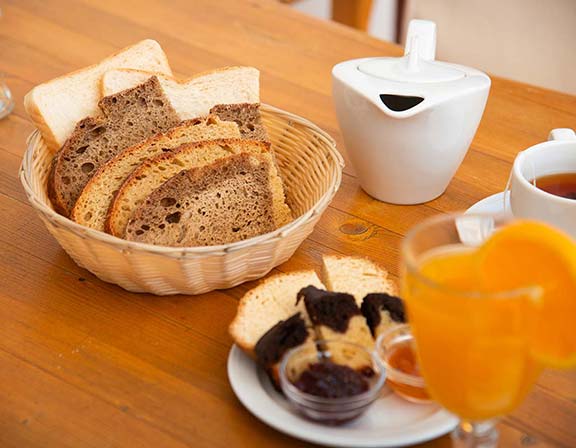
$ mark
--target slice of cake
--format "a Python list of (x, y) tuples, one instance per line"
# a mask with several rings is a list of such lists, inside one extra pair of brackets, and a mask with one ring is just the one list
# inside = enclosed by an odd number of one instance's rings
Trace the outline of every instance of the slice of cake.
[[(358, 344), (372, 351), (374, 347), (374, 341), (366, 322), (353, 296), (349, 294), (321, 290), (313, 286), (309, 286), (298, 292), (298, 301), (303, 300), (309, 317), (315, 329), (317, 339), (332, 341), (345, 341)], [(347, 353), (343, 350), (334, 348), (332, 352), (332, 360), (337, 363), (348, 365), (352, 368), (362, 368), (364, 365), (359, 365), (354, 355)]]
[[(266, 369), (274, 384), (278, 387), (279, 383), (279, 371), (280, 363), (284, 355), (290, 350), (303, 344), (309, 344), (311, 354), (316, 351), (313, 342), (313, 335), (302, 317), (300, 311), (287, 319), (280, 321), (264, 334), (257, 342), (255, 348), (256, 359), (259, 364)], [(291, 376), (297, 376), (302, 372), (292, 372)], [(303, 369), (307, 366), (302, 365)]]
[(303, 301), (297, 304), (296, 299), (299, 291), (306, 286), (312, 285), (320, 288), (324, 288), (317, 274), (312, 270), (273, 275), (266, 279), (250, 290), (241, 298), (236, 315), (229, 327), (229, 332), (236, 344), (253, 357), (256, 344), (263, 335), (281, 321), (285, 320), (299, 312), (303, 320), (308, 321)]
[(361, 307), (361, 311), (365, 318), (372, 335), (375, 339), (394, 324), (400, 324), (406, 322), (405, 310), (403, 302), (400, 298), (384, 293), (373, 293), (367, 295), (363, 300)]
[(381, 292), (391, 294), (396, 294), (396, 288), (392, 280), (388, 278), (388, 272), (367, 258), (359, 257), (344, 256), (324, 255), (322, 258), (322, 271), (321, 278), (329, 290), (351, 294), (355, 299), (358, 306), (360, 306), (363, 299), (367, 294)]

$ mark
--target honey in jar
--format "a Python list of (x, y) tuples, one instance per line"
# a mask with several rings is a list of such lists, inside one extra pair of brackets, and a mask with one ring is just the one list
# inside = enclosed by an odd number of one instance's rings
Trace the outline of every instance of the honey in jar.
[(429, 401), (430, 398), (425, 388), (425, 385), (419, 370), (416, 355), (413, 350), (411, 341), (407, 340), (395, 344), (391, 347), (387, 359), (387, 363), (389, 367), (387, 381), (388, 386), (401, 396), (411, 401), (422, 402)]
[(386, 368), (386, 384), (396, 393), (406, 399), (413, 402), (429, 402), (431, 400), (426, 390), (424, 380), (421, 375), (416, 354), (413, 345), (414, 341), (408, 325), (406, 324), (392, 327), (378, 338), (377, 345), (377, 351)]

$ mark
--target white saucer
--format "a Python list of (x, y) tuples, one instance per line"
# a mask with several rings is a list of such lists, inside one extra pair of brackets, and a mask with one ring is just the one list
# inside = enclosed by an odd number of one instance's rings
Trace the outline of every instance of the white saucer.
[(230, 351), (227, 364), (229, 381), (237, 397), (250, 412), (265, 423), (277, 430), (306, 441), (329, 446), (342, 447), (381, 447), (404, 446), (420, 443), (440, 436), (452, 430), (458, 422), (457, 418), (433, 404), (412, 404), (396, 396), (385, 387), (381, 397), (358, 419), (338, 427), (325, 426), (303, 418), (291, 409), (286, 399), (274, 389), (265, 373), (256, 366), (255, 362), (234, 345)]
[(510, 192), (500, 192), (487, 197), (479, 201), (466, 210), (465, 214), (499, 214), (512, 215), (510, 207)]

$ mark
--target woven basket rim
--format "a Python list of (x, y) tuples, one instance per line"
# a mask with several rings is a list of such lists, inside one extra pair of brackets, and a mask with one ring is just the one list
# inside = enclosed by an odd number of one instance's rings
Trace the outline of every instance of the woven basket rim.
[(323, 140), (334, 163), (331, 169), (333, 176), (329, 187), (319, 200), (306, 212), (291, 222), (271, 232), (237, 242), (212, 246), (178, 247), (162, 246), (130, 241), (79, 224), (59, 214), (41, 200), (32, 189), (29, 176), (37, 142), (42, 138), (38, 129), (34, 130), (27, 139), (27, 147), (19, 171), (19, 177), (31, 205), (56, 224), (84, 239), (96, 239), (117, 250), (124, 252), (137, 251), (179, 258), (186, 257), (201, 257), (227, 254), (276, 239), (283, 238), (298, 228), (312, 217), (321, 212), (328, 206), (340, 186), (344, 164), (344, 159), (338, 151), (334, 140), (323, 130), (307, 119), (262, 102), (261, 107), (263, 111), (274, 113), (310, 129)]

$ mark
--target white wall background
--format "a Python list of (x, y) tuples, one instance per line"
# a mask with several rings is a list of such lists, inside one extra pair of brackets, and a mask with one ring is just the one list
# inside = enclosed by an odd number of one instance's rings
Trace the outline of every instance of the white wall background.
[[(576, 95), (576, 0), (409, 0), (408, 17), (434, 20), (438, 26), (438, 39), (437, 58), (446, 61), (471, 66), (499, 76), (570, 93)], [(369, 33), (383, 40), (394, 41), (395, 34), (396, 0), (374, 0), (368, 28)], [(325, 19), (330, 19), (332, 0), (301, 0), (294, 3), (295, 9)]]
[[(395, 37), (396, 0), (374, 0), (372, 13), (369, 21), (368, 32), (372, 35), (383, 40), (394, 41)], [(332, 0), (301, 0), (293, 4), (294, 8), (308, 14), (328, 20), (331, 18)]]

